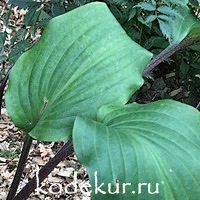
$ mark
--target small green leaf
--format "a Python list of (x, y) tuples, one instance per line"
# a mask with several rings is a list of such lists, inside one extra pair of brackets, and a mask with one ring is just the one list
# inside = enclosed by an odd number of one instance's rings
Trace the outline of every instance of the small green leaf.
[(156, 47), (160, 49), (165, 49), (169, 44), (167, 40), (166, 42), (166, 39), (162, 37), (156, 36), (152, 36), (152, 37), (145, 41), (144, 46), (145, 49), (149, 49), (153, 47)]
[(188, 47), (191, 49), (195, 51), (196, 51), (200, 52), (200, 42), (197, 43), (190, 46)]
[(74, 10), (66, 14), (54, 18), (46, 27), (40, 40), (35, 46), (20, 57), (11, 72), (9, 80), (8, 88), (6, 92), (6, 101), (7, 109), (14, 123), (35, 138), (46, 141), (57, 141), (69, 139), (71, 136), (71, 132), (76, 115), (80, 114), (96, 119), (96, 113), (100, 106), (109, 103), (114, 102), (119, 105), (125, 104), (133, 93), (142, 85), (143, 81), (141, 74), (143, 70), (151, 58), (152, 54), (131, 40), (111, 13), (105, 4), (101, 3), (91, 3)]
[(175, 9), (171, 8), (173, 7), (165, 6), (159, 6), (157, 10), (161, 13), (162, 13), (169, 16), (169, 15), (172, 16), (180, 16), (179, 12)]
[(11, 52), (10, 52), (8, 56), (9, 60), (10, 63), (13, 64), (17, 61), (17, 60), (22, 54), (23, 53), (33, 46), (33, 44), (28, 40), (22, 40), (18, 42), (11, 48), (13, 48)]
[(121, 0), (109, 0), (107, 1), (111, 4), (120, 5), (124, 3), (125, 2), (127, 1)]
[(156, 9), (156, 5), (153, 4), (149, 2), (142, 2), (133, 7), (138, 7), (144, 10), (149, 11), (155, 11)]
[(39, 17), (39, 20), (47, 19), (51, 19), (52, 17), (43, 10), (42, 9)]
[(41, 10), (40, 15), (38, 19), (39, 23), (38, 24), (39, 27), (44, 28), (45, 26), (49, 21), (52, 17), (43, 10)]
[[(134, 104), (125, 106), (120, 108), (112, 105), (103, 106), (100, 110), (98, 114), (97, 122), (79, 116), (75, 121), (73, 132), (73, 141), (75, 152), (80, 162), (85, 165), (89, 173), (90, 182), (92, 186), (92, 200), (113, 200), (117, 199), (122, 200), (152, 200), (156, 199), (165, 200), (197, 200), (200, 195), (200, 161), (199, 157), (200, 147), (200, 112), (189, 106), (170, 100), (164, 100), (144, 105)], [(109, 194), (112, 192), (116, 192), (116, 194)], [(98, 187), (103, 191), (97, 190)], [(107, 193), (101, 194), (102, 191)], [(119, 192), (117, 189), (119, 185)]]
[(156, 1), (155, 0), (151, 0), (151, 2), (155, 7), (156, 5)]
[(25, 26), (34, 26), (37, 21), (39, 17), (41, 12), (39, 9), (39, 12), (37, 7), (34, 7), (30, 9), (26, 14), (24, 18), (24, 22)]
[(195, 6), (199, 6), (200, 2), (200, 0), (189, 0), (190, 3)]
[(23, 41), (27, 33), (27, 30), (23, 28), (20, 28), (17, 32), (11, 39), (11, 45), (15, 45), (14, 44), (17, 40), (21, 41), (22, 39)]
[(129, 14), (129, 19), (127, 20), (130, 20), (135, 17), (136, 13), (136, 8), (132, 8)]
[(4, 44), (6, 40), (7, 34), (5, 30), (4, 32), (0, 32), (0, 54), (4, 54), (4, 48), (5, 50)]
[(35, 7), (35, 6), (38, 7), (41, 5), (41, 2), (36, 2), (32, 0), (9, 0), (8, 3), (9, 4), (13, 4), (11, 5), (15, 7), (16, 6), (20, 9), (27, 9), (27, 8), (29, 9)]
[(168, 22), (160, 19), (158, 19), (159, 26), (161, 30), (163, 35), (170, 41), (171, 41), (171, 36), (172, 38), (171, 34), (171, 30), (170, 26)]
[(146, 23), (150, 23), (157, 19), (157, 16), (155, 15), (149, 15), (145, 20)]
[(0, 63), (2, 63), (2, 62), (7, 60), (7, 56), (4, 55), (0, 55)]
[[(200, 70), (200, 62), (198, 62), (194, 64), (191, 64), (192, 67), (196, 69)], [(198, 75), (200, 75), (198, 73), (199, 71), (195, 74)]]
[(25, 51), (32, 46), (32, 45), (31, 41), (27, 40), (22, 40), (18, 42), (15, 44), (16, 47), (22, 49), (20, 50)]
[(9, 21), (10, 16), (12, 12), (12, 10), (10, 7), (9, 9), (6, 13), (3, 19), (4, 26), (8, 27)]
[(75, 5), (79, 6), (83, 5), (88, 1), (86, 0), (73, 0), (75, 4)]
[[(192, 28), (189, 33), (188, 36), (188, 38), (200, 38), (200, 21), (198, 21)], [(200, 42), (200, 39), (199, 40)]]
[(188, 76), (189, 68), (188, 64), (186, 64), (183, 60), (180, 65), (180, 74), (179, 74), (181, 79), (186, 79)]
[(174, 19), (170, 16), (165, 15), (161, 14), (159, 14), (158, 17), (158, 19), (160, 19), (166, 22), (167, 23), (171, 23), (173, 20)]
[(164, 0), (165, 3), (169, 4), (170, 2), (170, 4), (179, 5), (187, 5), (189, 0)]
[(66, 12), (63, 4), (62, 6), (60, 3), (54, 3), (56, 4), (52, 4), (52, 10), (51, 8), (54, 17), (65, 13)]

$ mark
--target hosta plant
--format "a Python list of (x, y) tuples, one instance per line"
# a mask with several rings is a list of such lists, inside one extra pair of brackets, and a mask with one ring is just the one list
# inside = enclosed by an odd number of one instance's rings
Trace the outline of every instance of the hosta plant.
[[(152, 54), (130, 39), (104, 3), (95, 3), (83, 6), (51, 20), (46, 27), (40, 40), (35, 46), (20, 57), (10, 73), (8, 88), (6, 92), (6, 103), (7, 109), (13, 122), (25, 132), (26, 137), (22, 159), (27, 153), (26, 149), (30, 146), (31, 138), (43, 141), (61, 141), (72, 140), (75, 152), (79, 160), (88, 170), (92, 190), (91, 194), (92, 199), (99, 200), (124, 199), (128, 200), (137, 199), (144, 199), (197, 200), (200, 195), (200, 162), (198, 158), (200, 150), (200, 114), (195, 108), (170, 100), (164, 100), (144, 105), (127, 103), (132, 94), (138, 90), (143, 84), (142, 73), (147, 65), (151, 66)], [(174, 23), (182, 23), (177, 35), (171, 31), (171, 37), (174, 41), (175, 47), (170, 46), (156, 61), (165, 58), (177, 50), (180, 45), (193, 42), (199, 39), (199, 22), (193, 15), (187, 14), (189, 22), (181, 18)], [(14, 198), (16, 188), (10, 192), (8, 199)], [(17, 195), (14, 199), (21, 199)], [(19, 179), (18, 174), (14, 180)], [(22, 166), (24, 161), (20, 161)]]

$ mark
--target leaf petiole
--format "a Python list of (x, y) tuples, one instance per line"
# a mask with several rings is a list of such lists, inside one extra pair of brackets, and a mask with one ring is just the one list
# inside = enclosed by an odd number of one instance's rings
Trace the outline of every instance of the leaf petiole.
[(6, 200), (11, 200), (15, 197), (20, 181), (20, 179), (22, 175), (25, 163), (26, 163), (27, 159), (30, 149), (32, 143), (32, 139), (33, 140), (31, 136), (28, 135), (30, 134), (26, 134), (24, 140), (24, 142), (21, 155), (19, 161), (15, 175), (12, 183)]

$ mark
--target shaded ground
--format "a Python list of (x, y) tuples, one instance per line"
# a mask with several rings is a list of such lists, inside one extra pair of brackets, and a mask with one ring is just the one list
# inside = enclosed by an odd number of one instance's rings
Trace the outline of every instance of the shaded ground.
[(148, 102), (156, 101), (162, 99), (171, 99), (196, 107), (200, 101), (200, 85), (198, 88), (192, 89), (190, 84), (186, 83), (177, 76), (177, 70), (173, 64), (172, 62), (171, 66), (170, 66), (165, 63), (163, 63), (153, 71), (153, 77), (155, 78), (146, 80), (142, 88), (138, 91), (136, 101), (139, 103), (150, 103)]

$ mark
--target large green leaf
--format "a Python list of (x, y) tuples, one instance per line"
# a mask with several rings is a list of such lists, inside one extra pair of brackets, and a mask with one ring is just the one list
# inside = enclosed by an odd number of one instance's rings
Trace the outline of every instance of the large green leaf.
[[(73, 134), (74, 148), (80, 162), (84, 164), (88, 170), (93, 192), (92, 196), (94, 200), (110, 200), (114, 199), (135, 200), (197, 200), (200, 196), (200, 161), (199, 157), (200, 151), (200, 113), (192, 107), (170, 100), (164, 100), (158, 102), (142, 105), (137, 104), (127, 105), (121, 108), (115, 106), (107, 105), (100, 109), (97, 122), (83, 117), (77, 117), (74, 125)], [(109, 194), (108, 183), (112, 183), (112, 193), (117, 187), (116, 183), (118, 179), (119, 183), (119, 194)], [(123, 182), (132, 184), (126, 186), (125, 194), (123, 194)], [(98, 185), (102, 191), (108, 193), (104, 194), (96, 190)], [(148, 184), (150, 193), (157, 192), (153, 194), (148, 193)], [(156, 191), (156, 183), (158, 187)], [(135, 191), (134, 195), (131, 191)]]
[(102, 3), (92, 3), (86, 5), (53, 19), (46, 27), (41, 39), (33, 48), (21, 56), (15, 65), (10, 75), (8, 89), (6, 93), (6, 104), (9, 114), (16, 125), (35, 138), (48, 141), (65, 140), (71, 136), (71, 131), (76, 114), (82, 114), (88, 117), (95, 118), (97, 110), (104, 104), (114, 102), (120, 105), (126, 103), (133, 92), (137, 90), (142, 85), (143, 81), (141, 75), (142, 71), (149, 61), (152, 55), (130, 39), (110, 12), (106, 5)]

